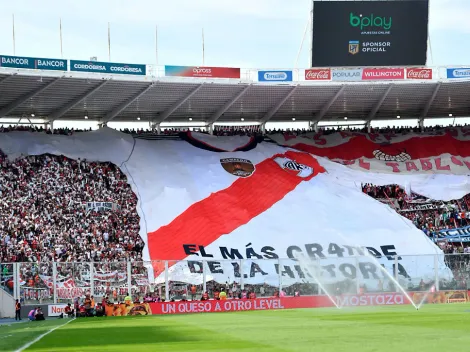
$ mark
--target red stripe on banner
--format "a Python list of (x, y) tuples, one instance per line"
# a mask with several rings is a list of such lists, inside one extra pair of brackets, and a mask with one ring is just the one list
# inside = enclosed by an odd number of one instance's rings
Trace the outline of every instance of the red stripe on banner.
[[(312, 155), (298, 152), (289, 151), (284, 154), (276, 155), (257, 164), (254, 173), (250, 177), (237, 179), (230, 187), (212, 194), (208, 197), (192, 205), (169, 224), (161, 227), (157, 230), (148, 234), (149, 255), (152, 260), (180, 260), (188, 256), (183, 249), (183, 244), (193, 244), (207, 246), (224, 234), (228, 234), (268, 209), (283, 198), (303, 181), (307, 181), (325, 170)], [(278, 157), (288, 158), (302, 164), (313, 168), (313, 173), (307, 177), (299, 177), (296, 172), (282, 168), (273, 160)]]
[(470, 141), (466, 141), (458, 140), (449, 135), (442, 136), (422, 137), (414, 137), (405, 141), (392, 143), (385, 145), (368, 140), (366, 136), (354, 136), (348, 141), (339, 145), (328, 147), (317, 147), (313, 145), (304, 143), (299, 143), (291, 145), (290, 147), (316, 155), (333, 159), (354, 160), (364, 157), (374, 159), (373, 151), (378, 150), (390, 155), (396, 155), (403, 151), (409, 154), (413, 160), (416, 159), (440, 156), (447, 153), (451, 155), (465, 157), (470, 156)]

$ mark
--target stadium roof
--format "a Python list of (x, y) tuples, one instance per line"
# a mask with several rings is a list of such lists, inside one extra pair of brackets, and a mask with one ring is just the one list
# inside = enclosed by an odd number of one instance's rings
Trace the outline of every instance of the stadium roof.
[(221, 80), (187, 79), (168, 77), (154, 78), (150, 77), (138, 78), (92, 75), (82, 75), (70, 72), (57, 74), (33, 74), (28, 71), (17, 70), (13, 72), (0, 71), (0, 117), (16, 118), (33, 116), (50, 120), (81, 120), (85, 117), (103, 122), (113, 121), (126, 122), (139, 120), (157, 123), (166, 122), (202, 122), (209, 123), (238, 122), (243, 118), (245, 122), (290, 121), (294, 118), (298, 121), (344, 121), (344, 117), (348, 117), (348, 121), (361, 120), (388, 120), (396, 117), (417, 119), (424, 118), (462, 117), (470, 117), (470, 81), (388, 82), (359, 83), (313, 82), (296, 82), (289, 84), (270, 84), (239, 80)]

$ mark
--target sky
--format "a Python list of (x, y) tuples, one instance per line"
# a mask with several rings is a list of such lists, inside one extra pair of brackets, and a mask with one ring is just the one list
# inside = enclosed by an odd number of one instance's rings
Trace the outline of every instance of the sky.
[[(202, 31), (204, 27), (205, 57), (204, 65), (249, 68), (308, 68), (310, 63), (310, 32), (306, 37), (302, 50), (298, 55), (304, 32), (310, 17), (312, 0), (196, 0), (88, 0), (72, 1), (44, 0), (0, 0), (0, 54), (13, 55), (13, 14), (15, 18), (15, 55), (22, 56), (86, 60), (95, 55), (100, 61), (108, 61), (108, 21), (111, 25), (111, 62), (151, 64), (168, 65), (182, 65), (197, 66), (202, 65)], [(428, 52), (428, 66), (470, 65), (470, 0), (430, 0), (429, 35), (431, 48)], [(61, 53), (59, 24), (62, 20), (62, 55)], [(156, 27), (158, 27), (158, 45), (156, 45)]]
[[(108, 21), (111, 29), (111, 62), (156, 64), (155, 30), (158, 25), (158, 65), (202, 65), (202, 28), (204, 28), (205, 46), (205, 66), (228, 66), (246, 68), (293, 68), (295, 64), (305, 28), (310, 16), (311, 0), (154, 0), (91, 0), (69, 1), (47, 0), (19, 0), (11, 1), (1, 0), (0, 23), (0, 54), (13, 54), (12, 15), (15, 14), (15, 35), (16, 55), (25, 56), (57, 58), (61, 56), (59, 22), (62, 18), (63, 58), (88, 60), (91, 56), (97, 56), (99, 60), (108, 61)], [(430, 0), (429, 32), (432, 52), (428, 56), (428, 66), (462, 65), (470, 64), (470, 49), (468, 44), (470, 33), (470, 0)], [(298, 62), (298, 68), (307, 68), (310, 62), (310, 39), (308, 35)]]

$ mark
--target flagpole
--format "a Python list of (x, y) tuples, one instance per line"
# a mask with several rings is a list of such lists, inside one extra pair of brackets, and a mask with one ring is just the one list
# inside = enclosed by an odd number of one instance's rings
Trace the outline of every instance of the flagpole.
[(314, 17), (314, 1), (312, 0), (312, 2), (310, 14), (311, 19), (310, 24), (311, 22), (310, 34), (311, 34), (309, 39), (310, 45), (310, 57), (309, 64), (310, 62), (310, 67), (313, 67), (313, 45), (314, 27), (313, 19)]
[(206, 65), (205, 64), (205, 51), (204, 34), (204, 28), (202, 28), (202, 66)]
[(62, 30), (62, 26), (61, 17), (60, 19), (59, 27), (60, 31), (60, 46), (61, 58), (63, 58), (63, 45)]
[(158, 27), (156, 24), (155, 35), (155, 48), (156, 62), (156, 66), (158, 66)]
[(13, 44), (13, 55), (16, 55), (16, 47), (15, 30), (15, 17), (13, 13), (12, 16), (12, 28)]
[(110, 28), (110, 22), (108, 22), (108, 60), (110, 63), (111, 59), (111, 45)]

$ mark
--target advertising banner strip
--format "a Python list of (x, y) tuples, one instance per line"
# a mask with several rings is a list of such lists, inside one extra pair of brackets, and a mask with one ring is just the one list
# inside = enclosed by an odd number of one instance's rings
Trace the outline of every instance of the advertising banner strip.
[(323, 69), (309, 69), (305, 70), (305, 80), (331, 80), (331, 69), (329, 68), (325, 68)]
[(58, 59), (40, 58), (23, 57), (13, 56), (0, 55), (0, 67), (9, 68), (34, 69), (42, 70), (46, 70), (67, 71), (67, 60)]
[(57, 317), (65, 313), (65, 307), (68, 305), (64, 304), (50, 304), (52, 305), (48, 305), (48, 316), (51, 317)]
[(331, 77), (332, 81), (362, 81), (363, 69), (334, 69), (332, 70), (331, 71)]
[(440, 239), (443, 239), (450, 240), (452, 239), (457, 240), (458, 243), (461, 239), (465, 238), (467, 243), (469, 236), (470, 238), (470, 226), (466, 226), (461, 228), (448, 229), (440, 230), (438, 235)]
[(205, 67), (183, 66), (165, 66), (165, 76), (193, 77), (194, 78), (227, 78), (240, 79), (240, 68), (213, 67)]
[(470, 78), (470, 68), (448, 68), (447, 71), (447, 78), (450, 79), (461, 79)]
[(365, 80), (403, 80), (405, 77), (405, 68), (364, 68), (362, 74), (362, 79)]
[(433, 70), (430, 68), (407, 68), (406, 73), (406, 78), (409, 79), (425, 80), (429, 80), (433, 79)]
[(280, 71), (276, 70), (274, 71), (258, 71), (258, 81), (263, 82), (291, 82), (293, 79), (293, 75), (292, 71)]
[(90, 72), (110, 74), (116, 74), (139, 75), (146, 75), (146, 65), (136, 64), (115, 63), (92, 61), (88, 61), (70, 60), (70, 71), (85, 72)]

